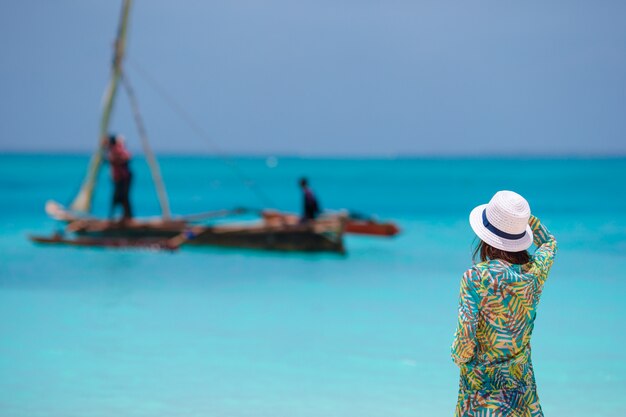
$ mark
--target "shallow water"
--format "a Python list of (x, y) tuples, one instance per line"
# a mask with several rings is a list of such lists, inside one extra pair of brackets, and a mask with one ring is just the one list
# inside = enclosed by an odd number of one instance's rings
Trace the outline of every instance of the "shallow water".
[[(348, 256), (285, 254), (219, 249), (184, 249), (174, 254), (137, 250), (102, 250), (34, 246), (25, 238), (29, 232), (48, 233), (58, 226), (43, 213), (43, 203), (51, 198), (67, 203), (80, 182), (88, 158), (82, 156), (1, 155), (0, 164), (0, 317), (0, 416), (291, 416), (452, 416), (456, 399), (458, 371), (448, 356), (455, 324), (459, 277), (470, 264), (469, 253), (473, 237), (466, 220), (471, 207), (486, 201), (498, 188), (520, 191), (560, 242), (559, 254), (543, 295), (533, 338), (533, 357), (542, 406), (548, 416), (624, 416), (626, 412), (622, 397), (626, 389), (626, 338), (624, 331), (626, 276), (626, 160), (472, 159), (426, 159), (360, 160), (279, 158), (276, 168), (269, 168), (264, 158), (239, 158), (235, 162), (280, 209), (297, 210), (299, 201), (296, 179), (308, 174), (324, 208), (351, 208), (399, 221), (404, 233), (395, 239), (347, 237)], [(228, 207), (262, 205), (219, 159), (192, 157), (164, 157), (161, 164), (175, 213), (189, 213)], [(158, 214), (158, 208), (143, 161), (136, 160), (133, 201), (140, 215)], [(95, 204), (97, 214), (107, 213), (108, 179), (104, 172)]]

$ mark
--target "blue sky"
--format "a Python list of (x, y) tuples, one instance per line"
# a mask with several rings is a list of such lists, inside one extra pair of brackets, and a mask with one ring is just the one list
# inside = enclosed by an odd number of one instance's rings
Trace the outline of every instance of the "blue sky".
[[(192, 1), (137, 0), (133, 5), (126, 71), (137, 92), (152, 143), (158, 152), (209, 153), (215, 150), (195, 134), (142, 77), (136, 68), (144, 68), (204, 129), (223, 151), (236, 154), (351, 155), (608, 155), (626, 155), (626, 1), (471, 1), (344, 1), (340, 0)], [(122, 2), (89, 0), (21, 1), (0, 1), (0, 38), (3, 46), (0, 70), (0, 151), (89, 152), (95, 147), (102, 94), (108, 79), (112, 43)], [(127, 134), (131, 148), (140, 149), (126, 98), (120, 94), (111, 130)]]

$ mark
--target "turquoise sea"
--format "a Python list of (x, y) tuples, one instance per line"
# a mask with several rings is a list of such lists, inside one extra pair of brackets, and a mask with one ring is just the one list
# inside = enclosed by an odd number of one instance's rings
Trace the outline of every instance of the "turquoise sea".
[[(363, 417), (451, 416), (456, 402), (458, 371), (448, 356), (455, 326), (460, 276), (469, 265), (473, 236), (466, 219), (470, 210), (502, 188), (520, 192), (559, 240), (559, 253), (542, 298), (532, 344), (539, 394), (546, 416), (625, 416), (626, 380), (626, 159), (373, 159), (235, 158), (234, 162), (279, 209), (297, 211), (300, 199), (296, 179), (307, 174), (325, 209), (355, 209), (399, 222), (404, 232), (394, 240), (348, 236), (348, 256), (269, 253), (229, 249), (185, 249), (173, 254), (140, 250), (105, 250), (34, 246), (27, 239), (28, 233), (49, 233), (59, 227), (42, 210), (47, 198), (67, 203), (77, 189), (87, 164), (87, 156), (1, 155), (0, 164), (0, 417), (101, 416)], [(160, 158), (174, 212), (188, 213), (240, 206), (259, 207), (255, 196), (219, 158), (171, 156)], [(159, 214), (144, 161), (136, 159), (133, 201), (139, 215)], [(95, 204), (97, 213), (106, 214), (109, 191), (108, 177), (104, 171)]]

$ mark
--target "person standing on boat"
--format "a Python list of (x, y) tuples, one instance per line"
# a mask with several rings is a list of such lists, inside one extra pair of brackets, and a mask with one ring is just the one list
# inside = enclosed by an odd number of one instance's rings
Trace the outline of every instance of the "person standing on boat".
[(131, 156), (124, 143), (124, 138), (120, 135), (110, 135), (108, 145), (108, 159), (111, 169), (111, 174), (113, 182), (113, 193), (109, 216), (110, 218), (114, 217), (115, 210), (119, 204), (123, 209), (123, 219), (127, 220), (132, 218), (132, 209), (129, 196), (132, 177), (132, 173), (129, 167)]
[(307, 178), (302, 177), (299, 182), (300, 187), (303, 193), (303, 212), (301, 220), (304, 222), (307, 221), (314, 220), (321, 211), (319, 205), (318, 201), (310, 187), (309, 187)]
[[(460, 384), (455, 416), (518, 416), (539, 417), (543, 416), (537, 393), (531, 357), (530, 339), (532, 335), (538, 302), (557, 250), (557, 241), (537, 217), (531, 215), (529, 204), (522, 196), (511, 191), (498, 191), (488, 203), (476, 207), (469, 216), (470, 225), (480, 240), (473, 255), (481, 261), (464, 273), (461, 282), (460, 299), (458, 311), (458, 325), (452, 347), (452, 359), (460, 368)], [(527, 250), (534, 243), (538, 248), (531, 257)]]

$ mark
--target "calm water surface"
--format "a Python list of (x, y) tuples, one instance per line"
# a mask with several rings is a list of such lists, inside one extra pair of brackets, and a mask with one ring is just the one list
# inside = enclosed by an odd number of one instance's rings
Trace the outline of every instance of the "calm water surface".
[[(626, 160), (512, 160), (427, 159), (359, 160), (278, 158), (278, 165), (271, 169), (263, 158), (241, 158), (235, 162), (281, 210), (298, 210), (297, 177), (308, 174), (324, 208), (351, 208), (399, 221), (404, 234), (393, 240), (347, 237), (348, 256), (283, 254), (217, 249), (184, 249), (174, 254), (135, 250), (113, 251), (33, 246), (25, 237), (30, 232), (48, 233), (59, 227), (42, 212), (45, 201), (52, 198), (66, 204), (78, 188), (88, 158), (81, 156), (4, 155), (0, 157), (0, 353), (0, 416), (220, 416), (357, 417), (452, 416), (457, 394), (458, 371), (448, 356), (455, 324), (459, 279), (470, 263), (469, 254), (473, 236), (466, 219), (470, 209), (501, 189), (511, 189), (526, 195), (533, 210), (557, 236), (560, 246), (557, 260), (544, 292), (533, 337), (533, 355), (542, 405), (547, 416), (626, 416), (626, 335), (624, 331), (626, 275)], [(218, 158), (166, 157), (161, 162), (175, 213), (187, 213), (239, 206), (259, 207), (260, 203)], [(143, 160), (134, 162), (136, 177), (133, 199), (139, 215), (158, 214), (158, 207)], [(97, 214), (106, 214), (109, 189), (105, 172), (95, 202)]]

